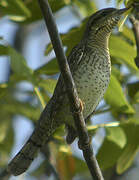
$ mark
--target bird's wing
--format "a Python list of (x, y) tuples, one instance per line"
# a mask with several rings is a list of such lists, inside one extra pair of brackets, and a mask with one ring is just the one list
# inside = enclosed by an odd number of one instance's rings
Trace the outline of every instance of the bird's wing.
[[(69, 55), (67, 59), (68, 61), (71, 72), (73, 74), (76, 69), (78, 68), (79, 64), (82, 60), (84, 55), (84, 51), (85, 47), (84, 46), (80, 46), (78, 45), (74, 47)], [(61, 73), (57, 83), (54, 93), (55, 94), (59, 95), (63, 93), (65, 93), (65, 88), (63, 79)]]
[(74, 73), (74, 72), (78, 67), (83, 58), (84, 55), (85, 57), (84, 49), (85, 51), (85, 46), (82, 45), (82, 47), (79, 43), (79, 45), (75, 46), (72, 50), (69, 56), (68, 57), (68, 61), (71, 72)]
[[(56, 85), (52, 99), (53, 99), (55, 103), (53, 111), (56, 112), (57, 112), (60, 107), (62, 106), (63, 100), (64, 99), (65, 99), (66, 94), (66, 90), (63, 79), (61, 73), (60, 75), (58, 81)], [(78, 68), (79, 64), (81, 61), (84, 55), (84, 51), (85, 47), (84, 46), (80, 46), (78, 45), (74, 47), (71, 52), (69, 56), (68, 57), (68, 61), (71, 72), (73, 74), (76, 69)]]

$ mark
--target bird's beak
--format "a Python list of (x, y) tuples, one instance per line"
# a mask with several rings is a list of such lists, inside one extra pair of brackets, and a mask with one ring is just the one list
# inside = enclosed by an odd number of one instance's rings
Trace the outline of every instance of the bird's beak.
[(130, 9), (132, 7), (127, 7), (129, 8), (118, 9), (116, 13), (120, 15), (121, 15)]

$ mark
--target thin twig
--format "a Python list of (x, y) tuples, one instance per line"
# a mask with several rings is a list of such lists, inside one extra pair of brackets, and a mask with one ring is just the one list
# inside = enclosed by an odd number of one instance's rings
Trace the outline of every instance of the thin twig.
[(39, 88), (35, 87), (34, 86), (34, 90), (38, 98), (39, 99), (41, 104), (44, 109), (46, 105), (46, 104), (39, 90)]
[(62, 43), (59, 36), (58, 32), (53, 16), (51, 9), (49, 5), (48, 0), (38, 0), (39, 3), (43, 14), (46, 25), (48, 29), (48, 30), (53, 46), (59, 65), (61, 72), (62, 75), (64, 80), (65, 86), (67, 90), (67, 94), (69, 99), (71, 108), (73, 115), (75, 124), (78, 132), (80, 144), (82, 148), (83, 154), (91, 174), (93, 179), (96, 180), (103, 180), (103, 177), (100, 169), (96, 159), (94, 155), (93, 151), (89, 142), (89, 138), (87, 130), (85, 124), (82, 112), (80, 110), (80, 103), (73, 79), (69, 68), (67, 60), (62, 47)]

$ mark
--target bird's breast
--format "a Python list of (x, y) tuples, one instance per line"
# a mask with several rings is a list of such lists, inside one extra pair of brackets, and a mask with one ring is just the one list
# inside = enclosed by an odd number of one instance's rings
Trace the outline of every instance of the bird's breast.
[(84, 105), (84, 111), (83, 109), (84, 118), (85, 118), (94, 111), (99, 102), (103, 96), (108, 86), (110, 77), (111, 67), (109, 54), (108, 54), (104, 52), (104, 54), (96, 52), (92, 52), (92, 54), (90, 50), (90, 52), (86, 53), (83, 58), (81, 63), (79, 64), (80, 68), (79, 66), (77, 70), (73, 75), (77, 89), (79, 96), (79, 97), (82, 101)]

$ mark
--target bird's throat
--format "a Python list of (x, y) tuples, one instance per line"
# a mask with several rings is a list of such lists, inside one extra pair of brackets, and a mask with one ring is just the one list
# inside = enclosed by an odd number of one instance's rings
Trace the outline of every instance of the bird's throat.
[(99, 32), (98, 34), (93, 35), (89, 37), (87, 41), (88, 41), (87, 44), (92, 47), (95, 47), (100, 49), (100, 48), (107, 51), (108, 52), (109, 50), (108, 46), (109, 42), (110, 33), (108, 33), (102, 32), (104, 33)]

